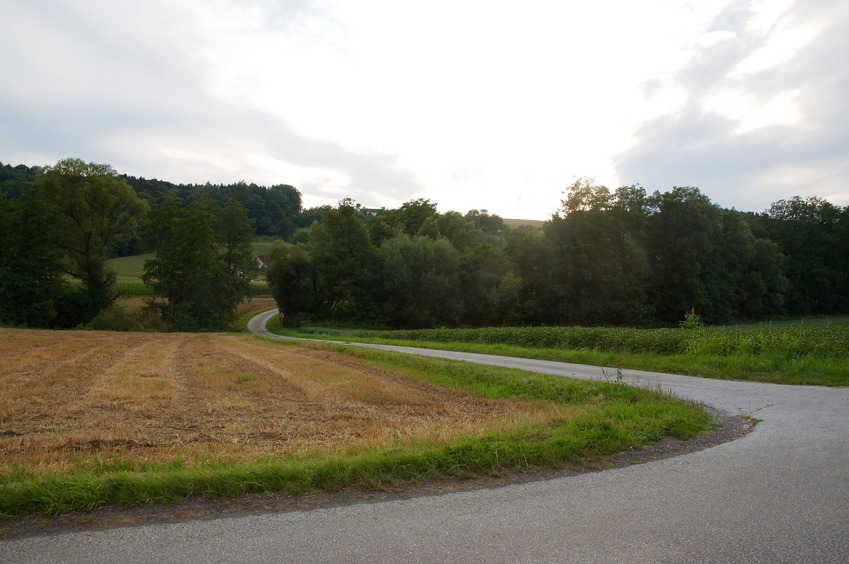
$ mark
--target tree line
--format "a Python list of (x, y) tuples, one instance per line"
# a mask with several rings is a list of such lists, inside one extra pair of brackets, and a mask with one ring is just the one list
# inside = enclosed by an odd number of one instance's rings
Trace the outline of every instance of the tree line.
[[(266, 276), (287, 323), (330, 321), (402, 328), (467, 325), (653, 325), (678, 323), (687, 312), (696, 312), (708, 323), (763, 319), (780, 314), (810, 315), (846, 313), (849, 305), (849, 207), (841, 208), (819, 198), (780, 200), (761, 213), (722, 209), (696, 188), (682, 187), (651, 194), (638, 185), (611, 189), (580, 178), (565, 190), (560, 209), (541, 227), (507, 227), (501, 217), (479, 210), (440, 213), (428, 199), (409, 200), (397, 209), (367, 209), (350, 200), (304, 211), (298, 190), (288, 185), (181, 185), (122, 176), (107, 166), (103, 192), (124, 194), (122, 213), (101, 209), (113, 226), (93, 250), (75, 262), (72, 249), (62, 247), (75, 220), (50, 222), (62, 200), (51, 197), (47, 187), (68, 173), (68, 160), (44, 169), (0, 166), (0, 211), (3, 215), (0, 298), (42, 304), (69, 275), (83, 282), (93, 304), (84, 317), (109, 300), (97, 294), (109, 281), (91, 255), (108, 256), (143, 249), (158, 252), (146, 269), (145, 279), (163, 298), (156, 307), (175, 327), (191, 329), (223, 326), (230, 318), (226, 311), (248, 291), (253, 261), (246, 241), (256, 235), (276, 238)], [(42, 325), (50, 315), (18, 319), (3, 306), (0, 317), (7, 322)], [(52, 302), (54, 318), (66, 319), (68, 297)], [(21, 282), (50, 265), (43, 285)], [(240, 243), (226, 236), (228, 220)]]
[(158, 311), (169, 327), (179, 330), (225, 329), (232, 324), (236, 305), (249, 293), (251, 277), (258, 267), (251, 244), (254, 232), (246, 207), (233, 198), (215, 199), (205, 190), (198, 190), (185, 199), (175, 190), (152, 199), (149, 192), (140, 194), (108, 164), (86, 163), (79, 159), (63, 159), (53, 166), (35, 169), (2, 167), (0, 206), (0, 322), (16, 325), (64, 328), (86, 325), (115, 301), (116, 274), (107, 267), (107, 260), (131, 240), (143, 240), (155, 249), (156, 257), (145, 262), (144, 282), (153, 288), (157, 297), (149, 301), (148, 308)]
[(581, 178), (566, 189), (560, 210), (540, 228), (524, 227), (508, 229), (501, 218), (477, 211), (439, 213), (427, 199), (408, 202), (399, 209), (367, 213), (352, 202), (345, 200), (314, 223), (301, 241), (276, 243), (267, 276), (281, 310), (292, 325), (315, 319), (362, 323), (400, 328), (469, 325), (623, 325), (642, 326), (675, 324), (694, 311), (708, 324), (763, 319), (782, 314), (808, 315), (846, 313), (849, 308), (849, 211), (818, 198), (781, 200), (760, 215), (719, 208), (696, 188), (685, 187), (649, 194), (639, 185), (612, 190)]

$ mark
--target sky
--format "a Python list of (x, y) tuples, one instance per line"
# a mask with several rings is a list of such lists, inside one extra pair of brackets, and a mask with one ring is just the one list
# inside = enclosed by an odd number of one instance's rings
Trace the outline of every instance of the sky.
[(111, 165), (120, 173), (181, 183), (224, 183), (289, 184), (297, 187), (307, 208), (350, 199), (367, 207), (395, 208), (418, 197), (430, 200), (441, 212), (485, 209), (506, 218), (547, 219), (558, 210), (565, 191), (577, 178), (589, 177), (610, 188), (638, 183), (650, 193), (694, 185), (720, 207), (760, 212), (782, 198), (819, 196), (841, 206), (849, 205), (849, 6), (845, 0), (645, 0), (596, 0), (588, 2), (473, 0), (144, 0), (23, 0), (4, 3), (0, 49), (4, 81), (0, 93), (0, 163), (49, 166), (68, 156)]

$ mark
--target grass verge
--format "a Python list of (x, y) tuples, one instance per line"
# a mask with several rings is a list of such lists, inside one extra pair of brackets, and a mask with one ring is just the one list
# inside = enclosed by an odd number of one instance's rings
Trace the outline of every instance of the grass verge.
[(169, 462), (146, 462), (135, 460), (130, 453), (102, 457), (98, 453), (82, 456), (67, 464), (61, 472), (40, 473), (36, 468), (19, 466), (0, 472), (0, 515), (43, 514), (54, 515), (76, 510), (86, 511), (105, 505), (135, 506), (154, 503), (174, 504), (193, 496), (231, 496), (249, 493), (279, 493), (296, 494), (311, 490), (334, 491), (344, 487), (387, 488), (402, 482), (449, 476), (469, 477), (557, 466), (591, 457), (640, 447), (666, 437), (689, 439), (710, 425), (710, 416), (697, 406), (651, 390), (640, 389), (616, 383), (572, 380), (501, 368), (346, 347), (315, 345), (356, 356), (358, 362), (374, 365), (409, 378), (465, 389), (488, 398), (518, 397), (526, 401), (564, 407), (562, 417), (552, 423), (505, 429), (496, 428), (442, 443), (413, 442), (363, 450), (318, 451), (246, 461), (195, 458), (188, 461), (177, 451)]

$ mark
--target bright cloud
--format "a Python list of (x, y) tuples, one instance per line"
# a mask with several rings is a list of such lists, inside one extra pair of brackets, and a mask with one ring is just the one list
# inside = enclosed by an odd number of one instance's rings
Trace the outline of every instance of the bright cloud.
[[(0, 38), (8, 78), (0, 95), (0, 161), (44, 165), (69, 156), (110, 163), (122, 172), (183, 182), (289, 183), (301, 189), (306, 206), (332, 204), (347, 196), (366, 205), (394, 207), (415, 197), (429, 198), (444, 210), (488, 209), (505, 217), (546, 218), (556, 211), (564, 188), (577, 176), (592, 176), (611, 187), (638, 182), (651, 189), (668, 189), (675, 183), (699, 186), (720, 205), (765, 209), (768, 204), (764, 180), (785, 154), (779, 142), (796, 130), (808, 145), (840, 152), (841, 133), (822, 129), (824, 107), (845, 108), (846, 72), (827, 63), (843, 64), (823, 44), (846, 35), (846, 12), (837, 0), (803, 4), (792, 0), (720, 3), (712, 1), (557, 3), (540, 0), (518, 3), (483, 1), (402, 3), (385, 0), (340, 1), (196, 0), (134, 2), (38, 0), (6, 6), (7, 31)], [(738, 155), (719, 150), (735, 139), (744, 139), (753, 163), (747, 169)], [(830, 184), (846, 183), (845, 168), (828, 166)], [(799, 171), (817, 166), (801, 161)]]

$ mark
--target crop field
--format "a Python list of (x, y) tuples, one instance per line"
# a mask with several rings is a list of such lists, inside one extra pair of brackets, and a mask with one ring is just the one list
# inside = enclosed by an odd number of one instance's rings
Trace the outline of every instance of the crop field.
[(404, 481), (450, 476), (466, 477), (560, 465), (641, 447), (666, 437), (689, 439), (708, 427), (712, 418), (702, 409), (658, 392), (609, 382), (587, 382), (456, 362), (330, 345), (273, 343), (243, 334), (178, 334), (0, 329), (0, 516), (87, 510), (107, 504), (130, 505), (178, 502), (194, 495), (236, 495), (252, 492), (298, 493), (310, 490), (334, 490), (348, 486), (371, 488)]
[(144, 254), (111, 259), (107, 261), (108, 266), (117, 273), (118, 283), (140, 283), (144, 272), (144, 264), (145, 260), (154, 258), (156, 256), (152, 253)]
[(302, 327), (298, 332), (280, 329), (275, 319), (269, 326), (281, 333), (324, 338), (390, 343), (546, 359), (606, 366), (613, 366), (727, 379), (750, 380), (790, 384), (849, 386), (849, 328), (844, 317), (812, 323), (803, 322), (741, 327), (707, 327), (690, 330), (680, 328), (648, 329), (604, 327), (522, 327), (450, 328), (387, 331)]
[(144, 460), (170, 460), (178, 450), (184, 459), (220, 457), (250, 459), (265, 455), (280, 456), (319, 448), (325, 451), (372, 448), (413, 441), (442, 442), (463, 435), (474, 435), (494, 427), (504, 428), (563, 417), (563, 410), (514, 399), (493, 400), (371, 368), (333, 354), (304, 348), (274, 346), (246, 336), (209, 334), (169, 334), (163, 335), (78, 332), (21, 331), (1, 329), (0, 364), (0, 468), (7, 471), (20, 463), (41, 470), (58, 469), (82, 453), (125, 454)]

